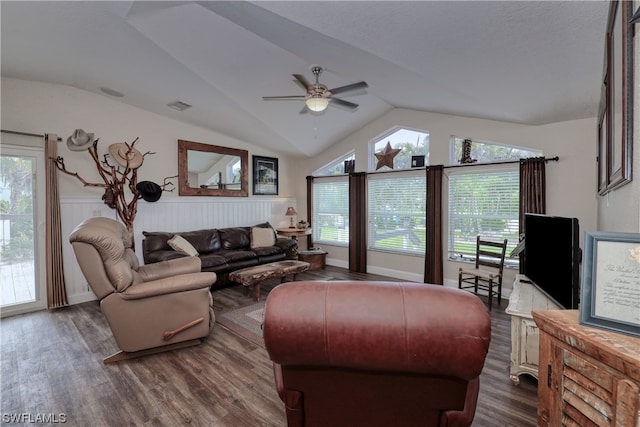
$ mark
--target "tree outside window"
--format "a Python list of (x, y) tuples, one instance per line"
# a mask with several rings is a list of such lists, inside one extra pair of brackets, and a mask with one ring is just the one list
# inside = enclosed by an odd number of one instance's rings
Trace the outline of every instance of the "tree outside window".
[[(393, 170), (410, 169), (412, 165), (412, 156), (421, 155), (425, 155), (425, 165), (429, 165), (429, 154), (430, 136), (428, 132), (405, 128), (394, 128), (394, 129), (374, 139), (370, 144), (370, 158), (369, 171), (375, 171), (377, 161), (374, 153), (382, 152), (388, 142), (392, 148), (402, 150), (394, 157)], [(390, 170), (386, 165), (379, 170)]]

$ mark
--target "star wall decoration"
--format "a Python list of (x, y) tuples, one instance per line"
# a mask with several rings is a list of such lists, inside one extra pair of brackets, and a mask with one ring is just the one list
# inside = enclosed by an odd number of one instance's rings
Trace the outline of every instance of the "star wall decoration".
[(395, 156), (397, 156), (402, 149), (393, 149), (388, 141), (383, 151), (374, 154), (377, 159), (376, 171), (377, 170), (385, 166), (387, 166), (393, 170), (393, 163)]

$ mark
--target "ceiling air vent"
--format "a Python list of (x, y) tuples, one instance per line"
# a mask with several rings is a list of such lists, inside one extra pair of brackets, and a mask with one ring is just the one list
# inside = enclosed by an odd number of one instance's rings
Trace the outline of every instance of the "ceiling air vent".
[(106, 87), (101, 87), (100, 90), (104, 93), (111, 96), (116, 97), (124, 97), (124, 94), (113, 89)]
[(193, 106), (180, 101), (175, 101), (168, 104), (166, 105), (171, 108), (178, 111), (183, 111)]

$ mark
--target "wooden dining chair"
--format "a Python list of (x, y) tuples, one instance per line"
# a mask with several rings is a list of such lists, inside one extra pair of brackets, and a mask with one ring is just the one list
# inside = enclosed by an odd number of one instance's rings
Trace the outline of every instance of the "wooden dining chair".
[(461, 267), (459, 270), (459, 281), (458, 285), (459, 289), (471, 290), (477, 295), (487, 295), (488, 299), (488, 307), (491, 311), (493, 296), (497, 297), (499, 306), (501, 302), (503, 273), (507, 243), (507, 238), (502, 242), (497, 242), (484, 240), (477, 236), (476, 249), (475, 268), (465, 268)]

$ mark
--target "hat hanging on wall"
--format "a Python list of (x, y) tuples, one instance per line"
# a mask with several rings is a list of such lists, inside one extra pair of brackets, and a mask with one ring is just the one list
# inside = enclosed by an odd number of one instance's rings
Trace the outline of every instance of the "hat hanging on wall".
[(69, 149), (73, 151), (82, 151), (88, 149), (91, 144), (95, 141), (94, 137), (94, 133), (88, 133), (81, 129), (76, 129), (71, 136), (69, 136), (66, 143)]
[(114, 143), (109, 146), (108, 150), (111, 155), (116, 161), (120, 166), (127, 167), (127, 166), (132, 169), (135, 169), (141, 166), (143, 162), (143, 155), (136, 149), (132, 147), (128, 147), (126, 143)]
[(144, 200), (148, 202), (155, 202), (159, 200), (161, 196), (163, 191), (161, 187), (157, 184), (153, 182), (149, 181), (140, 181), (136, 186), (137, 191)]

